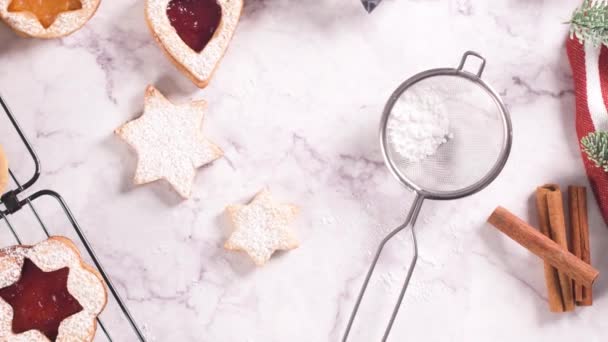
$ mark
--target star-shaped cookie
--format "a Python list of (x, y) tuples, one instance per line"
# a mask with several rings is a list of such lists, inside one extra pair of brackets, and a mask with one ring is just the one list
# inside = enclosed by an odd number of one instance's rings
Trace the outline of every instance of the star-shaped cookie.
[(290, 250), (299, 247), (299, 242), (288, 225), (293, 221), (299, 210), (296, 206), (288, 204), (281, 204), (274, 201), (268, 189), (262, 189), (248, 205), (231, 205), (226, 208), (226, 212), (234, 228), (233, 232), (223, 247), (229, 250), (244, 251), (252, 258), (256, 265), (261, 266), (265, 264), (276, 250)]
[(134, 148), (138, 156), (138, 161), (134, 179), (135, 184), (144, 184), (164, 178), (184, 198), (189, 198), (197, 169), (217, 159), (223, 155), (222, 150), (204, 137), (201, 132), (202, 121), (207, 108), (206, 101), (194, 101), (187, 104), (176, 105), (167, 100), (154, 86), (148, 86), (145, 95), (145, 106), (143, 115), (117, 129), (116, 133)]

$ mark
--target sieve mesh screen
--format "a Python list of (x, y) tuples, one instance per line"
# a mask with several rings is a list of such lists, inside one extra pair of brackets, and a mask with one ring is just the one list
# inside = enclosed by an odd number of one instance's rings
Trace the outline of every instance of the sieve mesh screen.
[(447, 134), (445, 141), (437, 147), (435, 153), (417, 161), (411, 161), (399, 151), (393, 139), (388, 138), (386, 149), (387, 156), (401, 176), (422, 189), (430, 193), (442, 193), (462, 190), (474, 186), (490, 173), (500, 157), (504, 147), (505, 135), (505, 124), (500, 106), (484, 87), (467, 78), (454, 75), (436, 75), (419, 80), (401, 93), (388, 116), (385, 127), (403, 123), (397, 121), (395, 112), (404, 108), (415, 108), (417, 103), (431, 103), (439, 106), (447, 119)]

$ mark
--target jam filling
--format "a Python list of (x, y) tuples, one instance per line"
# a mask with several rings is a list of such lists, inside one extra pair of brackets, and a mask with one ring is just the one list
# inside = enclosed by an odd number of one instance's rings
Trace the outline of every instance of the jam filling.
[(171, 0), (168, 5), (167, 10), (167, 14), (171, 24), (176, 30), (180, 38), (193, 50), (200, 53), (212, 38), (220, 24), (222, 16), (222, 10), (216, 0)]
[(25, 258), (20, 279), (15, 283), (7, 287), (0, 289), (0, 297), (13, 308), (12, 332), (16, 334), (22, 333), (33, 329), (38, 330), (52, 341), (56, 340), (59, 326), (64, 319), (79, 312), (83, 309), (79, 302), (67, 291), (67, 283), (69, 268), (64, 268), (50, 272), (44, 272), (40, 269), (30, 260)]
[(50, 27), (54, 22), (59, 14), (64, 12), (82, 9), (82, 4), (80, 0), (13, 0), (8, 7), (8, 12), (31, 12), (36, 16), (44, 28)]

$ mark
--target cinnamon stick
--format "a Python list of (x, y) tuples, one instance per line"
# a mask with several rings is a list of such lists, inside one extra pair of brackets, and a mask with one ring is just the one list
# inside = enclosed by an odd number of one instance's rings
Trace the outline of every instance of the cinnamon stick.
[[(579, 186), (569, 186), (569, 209), (571, 221), (572, 252), (586, 263), (591, 264), (589, 233), (586, 197), (586, 188)], [(575, 291), (575, 300), (578, 305), (584, 306), (588, 306), (592, 305), (592, 287), (586, 287), (576, 281), (574, 285)]]
[[(562, 194), (558, 186), (554, 185), (549, 185), (545, 188), (549, 190), (546, 194), (546, 198), (551, 232), (551, 238), (566, 251), (568, 251), (568, 243)], [(564, 307), (564, 311), (573, 311), (575, 308), (572, 286), (572, 281), (562, 270), (558, 270), (558, 275)]]
[[(568, 190), (569, 196), (569, 209), (571, 224), (570, 228), (572, 228), (570, 232), (572, 245), (571, 248), (571, 252), (575, 255), (582, 260), (581, 239), (581, 231), (579, 215), (580, 211), (578, 197), (579, 193), (577, 188), (571, 185)], [(575, 282), (574, 291), (575, 297), (575, 301), (578, 303), (582, 302), (583, 298), (583, 286)]]
[[(544, 266), (545, 281), (546, 283), (549, 307), (551, 312), (561, 312), (565, 311), (557, 269), (545, 261)], [(551, 235), (549, 213), (546, 195), (550, 191), (546, 186), (537, 188), (536, 195), (536, 204), (539, 220), (540, 232), (551, 239)]]
[(600, 273), (590, 265), (584, 262), (562, 247), (513, 214), (503, 207), (498, 207), (488, 219), (489, 223), (534, 254), (540, 257), (559, 270), (563, 272), (569, 277), (586, 286), (591, 286)]

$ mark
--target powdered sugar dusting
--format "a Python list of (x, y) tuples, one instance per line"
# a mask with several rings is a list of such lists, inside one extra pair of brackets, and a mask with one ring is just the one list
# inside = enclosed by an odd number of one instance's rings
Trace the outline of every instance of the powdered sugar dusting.
[(202, 121), (207, 105), (202, 101), (181, 105), (175, 105), (168, 101), (158, 90), (151, 86), (146, 91), (145, 107), (144, 114), (139, 118), (126, 124), (117, 130), (117, 134), (131, 145), (136, 151), (139, 158), (135, 178), (135, 184), (143, 184), (162, 179), (167, 180), (182, 197), (186, 198), (190, 196), (195, 174), (195, 169), (209, 163), (222, 156), (222, 152), (219, 148), (203, 137), (201, 130)]
[(410, 162), (417, 162), (434, 154), (440, 145), (447, 142), (447, 139), (451, 137), (448, 131), (449, 127), (449, 121), (446, 108), (437, 96), (434, 96), (433, 90), (429, 90), (424, 92), (426, 96), (421, 96), (415, 93), (406, 93), (401, 96), (395, 104), (391, 112), (388, 123), (388, 136), (391, 144), (397, 153), (403, 158)]
[[(59, 326), (59, 333), (56, 341), (60, 342), (75, 341), (90, 341), (94, 338), (95, 326), (95, 319), (105, 306), (106, 302), (106, 289), (99, 276), (83, 267), (80, 256), (64, 242), (58, 238), (51, 238), (32, 247), (19, 246), (6, 248), (0, 251), (0, 289), (11, 285), (19, 280), (24, 258), (28, 258), (38, 267), (45, 272), (51, 272), (69, 266), (69, 271), (67, 288), (69, 292), (83, 307), (82, 311), (65, 319)], [(37, 342), (48, 342), (47, 338), (38, 331), (32, 330), (16, 335), (12, 333), (12, 321), (13, 311), (11, 306), (0, 298), (0, 340)]]
[(10, 26), (17, 31), (33, 37), (44, 38), (54, 38), (67, 35), (81, 28), (95, 13), (100, 3), (100, 0), (81, 0), (82, 8), (78, 10), (64, 12), (59, 14), (51, 26), (44, 28), (38, 19), (33, 13), (27, 12), (9, 12), (8, 8), (12, 0), (0, 0), (0, 17)]
[(290, 205), (277, 204), (272, 199), (269, 191), (265, 189), (260, 192), (248, 206), (237, 205), (229, 206), (227, 212), (235, 230), (224, 246), (228, 249), (239, 250), (247, 252), (257, 265), (264, 265), (276, 250), (289, 250), (298, 247), (299, 243), (291, 230), (288, 226), (294, 218), (298, 211), (297, 207)]
[(214, 70), (225, 52), (237, 26), (243, 4), (243, 0), (216, 0), (222, 9), (222, 18), (214, 36), (205, 47), (202, 52), (198, 53), (193, 50), (180, 38), (175, 29), (171, 24), (167, 15), (167, 8), (170, 0), (146, 0), (146, 15), (151, 29), (156, 38), (171, 57), (179, 63), (191, 74), (199, 81), (206, 81), (211, 77)]

